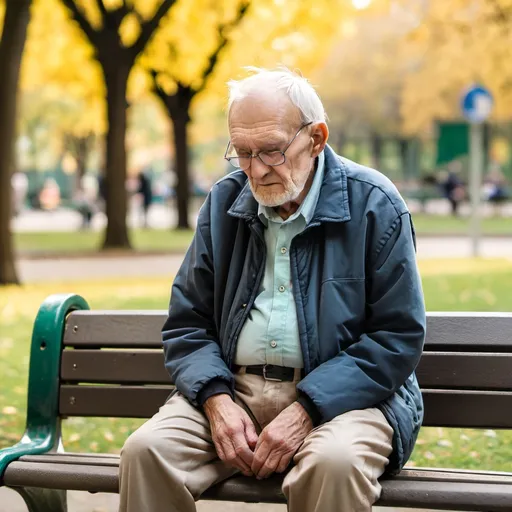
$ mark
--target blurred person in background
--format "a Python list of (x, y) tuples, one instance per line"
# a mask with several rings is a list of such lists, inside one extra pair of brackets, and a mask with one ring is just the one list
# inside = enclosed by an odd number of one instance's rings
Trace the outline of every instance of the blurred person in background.
[(86, 175), (81, 178), (81, 181), (74, 194), (73, 201), (75, 207), (82, 217), (82, 221), (81, 228), (85, 230), (90, 229), (93, 217), (97, 210), (98, 188), (96, 181), (91, 177)]
[(25, 173), (17, 171), (13, 174), (11, 178), (13, 212), (13, 216), (16, 216), (20, 214), (24, 207), (27, 196), (28, 188), (29, 184), (28, 179)]
[(146, 228), (148, 227), (148, 218), (149, 210), (153, 200), (152, 182), (148, 172), (145, 170), (143, 170), (138, 173), (137, 178), (137, 194), (139, 194), (141, 203), (141, 212), (143, 227)]
[(441, 182), (441, 187), (446, 198), (449, 201), (452, 215), (457, 216), (459, 212), (459, 207), (466, 196), (464, 184), (460, 177), (462, 163), (459, 161), (452, 161), (448, 167), (448, 172), (445, 178)]
[(52, 178), (47, 178), (44, 183), (43, 187), (39, 193), (39, 203), (42, 209), (50, 211), (57, 209), (60, 204), (61, 198), (60, 190), (59, 186), (56, 181)]
[(494, 206), (494, 213), (499, 215), (501, 212), (501, 207), (509, 198), (509, 192), (507, 188), (507, 181), (503, 173), (500, 168), (499, 164), (494, 163), (485, 179), (483, 188), (484, 194), (484, 198)]
[(415, 242), (410, 213), (394, 185), (382, 174), (338, 156), (327, 144), (329, 133), (322, 101), (306, 79), (285, 69), (273, 71), (253, 69), (253, 76), (229, 84), (228, 120), (230, 140), (224, 157), (237, 169), (214, 185), (200, 211), (195, 237), (173, 284), (168, 318), (163, 328), (165, 365), (177, 390), (155, 416), (128, 438), (122, 450), (120, 469), (120, 512), (194, 512), (196, 500), (212, 485), (238, 473), (261, 479), (287, 471), (282, 488), (291, 512), (369, 512), (382, 491), (378, 478), (385, 472), (397, 473), (412, 453), (423, 415), (422, 397), (414, 372), (421, 355), (425, 333), (425, 309), (415, 253)]

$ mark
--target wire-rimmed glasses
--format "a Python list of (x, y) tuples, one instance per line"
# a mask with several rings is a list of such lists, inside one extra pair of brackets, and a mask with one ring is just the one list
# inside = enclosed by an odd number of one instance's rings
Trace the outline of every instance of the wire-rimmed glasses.
[(233, 167), (246, 171), (251, 166), (252, 158), (259, 158), (262, 163), (269, 166), (278, 166), (284, 164), (286, 161), (286, 152), (302, 130), (302, 129), (312, 124), (314, 122), (309, 122), (302, 125), (291, 140), (282, 151), (261, 151), (255, 154), (253, 154), (244, 150), (237, 150), (229, 141), (224, 157)]

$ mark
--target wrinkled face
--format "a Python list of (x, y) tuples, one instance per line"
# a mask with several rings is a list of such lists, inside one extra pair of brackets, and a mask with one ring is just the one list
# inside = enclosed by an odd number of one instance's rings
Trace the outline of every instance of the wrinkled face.
[[(302, 125), (299, 112), (285, 95), (271, 95), (267, 93), (258, 93), (247, 97), (234, 103), (231, 108), (229, 118), (230, 141), (239, 154), (256, 154), (262, 151), (283, 151)], [(252, 158), (250, 167), (244, 171), (248, 177), (250, 186), (254, 196), (259, 203), (265, 206), (276, 207), (295, 200), (299, 197), (304, 189), (313, 168), (316, 155), (313, 149), (314, 143), (310, 133), (311, 125), (303, 128), (286, 152), (286, 162), (280, 165), (270, 166), (265, 164), (258, 158)]]

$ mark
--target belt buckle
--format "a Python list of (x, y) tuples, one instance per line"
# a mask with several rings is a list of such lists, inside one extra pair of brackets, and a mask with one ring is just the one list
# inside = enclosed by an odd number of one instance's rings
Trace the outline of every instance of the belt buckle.
[(266, 381), (282, 382), (281, 381), (283, 380), (276, 378), (272, 378), (267, 376), (267, 367), (270, 366), (272, 367), (274, 365), (269, 365), (267, 364), (263, 366), (263, 376)]

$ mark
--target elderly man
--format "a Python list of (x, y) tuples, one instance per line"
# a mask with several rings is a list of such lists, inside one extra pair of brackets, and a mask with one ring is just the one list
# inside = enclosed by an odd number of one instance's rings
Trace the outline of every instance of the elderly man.
[(414, 232), (407, 206), (392, 183), (381, 174), (340, 157), (327, 145), (328, 133), (323, 106), (315, 91), (305, 79), (283, 69), (272, 71), (253, 69), (252, 76), (230, 84), (228, 123), (230, 138), (225, 157), (237, 170), (215, 184), (199, 214), (195, 237), (173, 285), (168, 319), (163, 329), (165, 364), (177, 390), (155, 416), (128, 438), (121, 456), (120, 478), (121, 512), (193, 512), (196, 501), (207, 488), (239, 472), (258, 479), (285, 472), (283, 488), (290, 512), (368, 512), (381, 493), (378, 478), (385, 472), (398, 472), (411, 454), (423, 415), (421, 396), (414, 373), (421, 354), (425, 332), (425, 310), (416, 262)]

